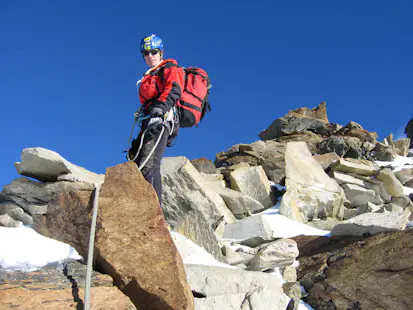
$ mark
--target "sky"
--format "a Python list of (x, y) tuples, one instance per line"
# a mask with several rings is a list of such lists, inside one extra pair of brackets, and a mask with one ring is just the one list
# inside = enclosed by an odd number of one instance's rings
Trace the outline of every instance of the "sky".
[(312, 108), (326, 100), (329, 121), (344, 125), (351, 121), (359, 122), (366, 130), (378, 132), (380, 141), (392, 132), (396, 138), (403, 137), (404, 128), (413, 114), (413, 18), (413, 3), (407, 0), (383, 1), (309, 1), (305, 0), (289, 1), (175, 1), (59, 1), (1, 0), (0, 5), (0, 100), (1, 110), (0, 131), (2, 135), (0, 162), (0, 187), (9, 184), (17, 175), (13, 163), (20, 160), (21, 150), (30, 147), (43, 147), (57, 152), (72, 163), (98, 173), (104, 173), (106, 168), (124, 162), (134, 113), (139, 106), (135, 83), (147, 69), (139, 51), (140, 38), (153, 33), (161, 37), (165, 47), (165, 57), (176, 59), (181, 66), (200, 66), (208, 72), (212, 85), (210, 100), (213, 111), (202, 121), (199, 127), (182, 129), (175, 146), (167, 149), (165, 156), (187, 156), (190, 160), (202, 157), (214, 160), (216, 154), (238, 143), (250, 143), (259, 140), (258, 134), (289, 111), (304, 106)]

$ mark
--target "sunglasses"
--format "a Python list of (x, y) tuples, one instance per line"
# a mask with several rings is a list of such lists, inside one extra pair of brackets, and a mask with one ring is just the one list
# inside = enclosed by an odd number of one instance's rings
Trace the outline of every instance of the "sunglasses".
[(160, 51), (157, 49), (153, 49), (151, 50), (142, 52), (142, 53), (144, 56), (148, 56), (150, 54), (155, 55), (159, 53)]

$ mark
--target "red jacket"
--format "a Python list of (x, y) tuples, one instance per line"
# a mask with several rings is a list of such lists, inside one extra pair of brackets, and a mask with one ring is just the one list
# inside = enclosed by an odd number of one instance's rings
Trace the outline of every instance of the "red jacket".
[(160, 108), (165, 113), (169, 111), (181, 97), (184, 86), (184, 70), (177, 66), (177, 62), (172, 59), (166, 59), (154, 68), (149, 70), (145, 74), (141, 82), (139, 89), (139, 95), (140, 101), (144, 108), (145, 114), (149, 114), (154, 107)]

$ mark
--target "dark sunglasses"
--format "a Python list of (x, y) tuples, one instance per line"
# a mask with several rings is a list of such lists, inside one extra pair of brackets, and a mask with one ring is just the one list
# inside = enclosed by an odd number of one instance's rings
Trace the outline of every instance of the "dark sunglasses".
[(142, 52), (143, 55), (148, 56), (150, 54), (155, 55), (159, 53), (160, 51), (157, 49), (153, 49), (151, 50)]

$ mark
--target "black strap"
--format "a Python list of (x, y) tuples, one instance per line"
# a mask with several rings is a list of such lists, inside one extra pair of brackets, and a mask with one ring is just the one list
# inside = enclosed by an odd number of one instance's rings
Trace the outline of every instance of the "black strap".
[(201, 112), (202, 112), (202, 109), (194, 105), (187, 102), (181, 100), (180, 102), (181, 104), (182, 105), (195, 110)]

